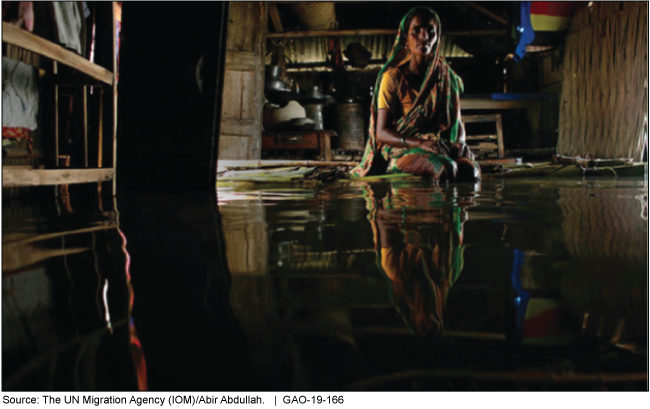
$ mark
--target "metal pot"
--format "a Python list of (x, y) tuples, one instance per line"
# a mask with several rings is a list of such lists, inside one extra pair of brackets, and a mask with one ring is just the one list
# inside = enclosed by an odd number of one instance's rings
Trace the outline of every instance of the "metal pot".
[(280, 80), (267, 80), (265, 86), (265, 92), (279, 91), (284, 92), (289, 92), (287, 85), (284, 81)]
[(301, 93), (301, 102), (304, 104), (321, 104), (325, 103), (326, 99), (326, 95), (322, 92), (318, 86), (314, 86), (303, 93)]
[(281, 71), (281, 67), (277, 65), (270, 65), (266, 67), (266, 80), (275, 80), (279, 79), (279, 76)]
[(305, 104), (304, 107), (306, 111), (307, 118), (312, 119), (316, 124), (314, 129), (319, 130), (324, 130), (324, 119), (323, 112), (324, 104)]
[(268, 94), (278, 92), (289, 92), (287, 84), (279, 78), (280, 72), (280, 67), (276, 65), (266, 66), (265, 93), (268, 99), (271, 99)]

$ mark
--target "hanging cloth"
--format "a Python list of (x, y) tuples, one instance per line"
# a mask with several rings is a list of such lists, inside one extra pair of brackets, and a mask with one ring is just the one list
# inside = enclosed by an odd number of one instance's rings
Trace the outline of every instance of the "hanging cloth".
[(52, 2), (54, 12), (54, 16), (58, 33), (58, 37), (60, 44), (66, 48), (76, 51), (78, 54), (82, 54), (82, 48), (80, 38), (80, 34), (82, 27), (82, 19), (77, 2)]
[(30, 65), (4, 57), (2, 63), (2, 95), (3, 99), (2, 108), (2, 126), (9, 128), (24, 128), (30, 130), (34, 130), (38, 128), (37, 121), (39, 104), (38, 77), (36, 68)]
[(521, 62), (526, 54), (526, 48), (535, 40), (535, 33), (532, 26), (531, 19), (531, 2), (521, 1), (523, 2), (515, 2), (515, 20), (513, 24), (513, 29), (514, 31), (513, 36), (516, 40), (516, 48), (513, 54), (513, 58), (515, 62)]

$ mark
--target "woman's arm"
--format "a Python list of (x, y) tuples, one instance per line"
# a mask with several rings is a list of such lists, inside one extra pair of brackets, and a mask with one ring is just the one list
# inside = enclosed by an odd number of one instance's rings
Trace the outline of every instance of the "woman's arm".
[(457, 142), (464, 144), (466, 143), (466, 132), (464, 124), (464, 122), (462, 121), (460, 109), (459, 110), (457, 116), (459, 123), (457, 139)]
[(411, 137), (405, 137), (395, 130), (393, 124), (393, 115), (389, 109), (380, 109), (378, 112), (376, 130), (377, 134), (377, 138), (380, 143), (399, 148), (413, 148), (422, 147), (424, 141), (420, 139)]
[[(456, 139), (456, 143), (465, 144), (466, 142), (466, 132), (464, 124), (461, 117), (460, 108), (457, 113), (458, 123), (458, 131)], [(449, 128), (441, 133), (441, 137), (446, 140), (450, 140), (451, 128)]]

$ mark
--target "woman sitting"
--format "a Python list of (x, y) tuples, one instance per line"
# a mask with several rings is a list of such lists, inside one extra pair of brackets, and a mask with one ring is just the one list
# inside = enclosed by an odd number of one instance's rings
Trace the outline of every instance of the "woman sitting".
[(460, 95), (463, 91), (463, 82), (440, 55), (441, 46), (440, 41), (441, 26), (437, 14), (429, 8), (419, 7), (410, 11), (403, 19), (391, 55), (379, 74), (372, 105), (370, 127), (370, 136), (361, 164), (351, 171), (353, 178), (388, 173), (403, 172), (415, 175), (432, 177), (435, 181), (448, 180), (480, 180), (480, 168), (474, 161), (474, 156), (465, 143), (465, 132), (460, 115)]

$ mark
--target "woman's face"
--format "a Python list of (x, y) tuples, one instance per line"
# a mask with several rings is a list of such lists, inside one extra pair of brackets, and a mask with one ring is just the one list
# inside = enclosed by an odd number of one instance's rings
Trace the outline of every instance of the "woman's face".
[(408, 33), (408, 48), (411, 54), (416, 55), (429, 56), (433, 52), (435, 44), (437, 40), (437, 35), (434, 18), (429, 16), (415, 15), (411, 20)]

